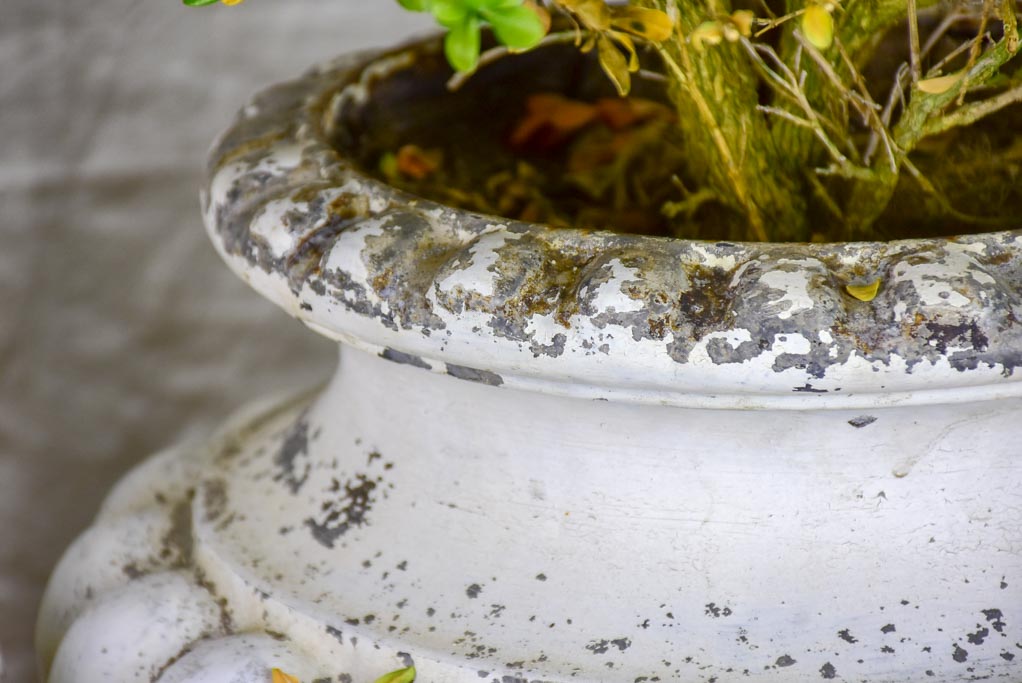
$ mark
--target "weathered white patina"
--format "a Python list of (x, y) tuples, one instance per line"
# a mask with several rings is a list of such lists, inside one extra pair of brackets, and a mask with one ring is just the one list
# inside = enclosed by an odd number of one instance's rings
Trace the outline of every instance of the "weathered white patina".
[[(892, 683), (1022, 679), (1022, 385), (1015, 369), (1022, 359), (1022, 234), (1007, 232), (956, 239), (837, 245), (699, 243), (545, 228), (459, 212), (390, 189), (362, 173), (333, 144), (380, 82), (413, 62), (400, 51), (374, 62), (364, 57), (335, 62), (256, 98), (214, 150), (204, 205), (210, 236), (229, 265), (257, 289), (317, 331), (341, 341), (341, 363), (330, 384), (316, 392), (248, 407), (203, 449), (161, 453), (128, 477), (111, 495), (94, 527), (71, 548), (51, 582), (39, 628), (40, 652), (49, 683), (124, 681), (268, 681), (272, 666), (309, 681), (366, 681), (414, 662), (423, 683), (588, 681), (787, 682), (827, 679)], [(878, 298), (866, 303), (847, 295), (845, 285), (882, 280)]]

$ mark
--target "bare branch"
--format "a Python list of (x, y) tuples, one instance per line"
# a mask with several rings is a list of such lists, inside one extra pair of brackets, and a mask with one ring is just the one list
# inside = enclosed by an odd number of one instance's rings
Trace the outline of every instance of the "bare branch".
[(881, 120), (876, 111), (881, 108), (876, 105), (866, 86), (864, 80), (841, 41), (835, 38), (835, 44), (847, 68), (852, 75), (853, 81), (863, 98), (871, 105), (867, 110), (871, 126), (878, 134), (884, 144), (892, 174), (897, 172), (897, 159), (896, 146), (887, 127)]
[[(807, 100), (801, 80), (787, 66), (770, 46), (754, 43), (744, 38), (740, 40), (755, 65), (759, 67), (771, 82), (792, 98), (803, 111), (806, 118), (802, 119), (790, 115), (782, 117), (798, 125), (810, 128), (834, 160), (839, 165), (849, 165), (850, 161), (830, 138), (825, 131), (819, 115)], [(759, 52), (770, 56), (782, 73), (775, 72), (763, 59)], [(781, 117), (780, 110), (768, 111), (773, 108), (760, 109)]]
[(910, 65), (913, 84), (920, 79), (921, 73), (921, 54), (919, 33), (917, 4), (916, 0), (907, 0), (907, 4), (910, 50)]
[(904, 166), (909, 173), (917, 182), (926, 194), (936, 201), (939, 206), (946, 214), (964, 222), (991, 227), (1000, 227), (1004, 223), (1003, 219), (978, 216), (962, 212), (954, 208), (947, 200), (943, 193), (937, 188), (932, 183), (907, 156), (903, 161)]
[[(981, 48), (980, 49), (981, 41), (978, 39), (972, 43), (967, 64), (965, 68), (965, 77), (961, 87), (957, 101), (957, 105), (962, 105), (969, 86), (971, 71), (977, 60), (980, 54)], [(977, 32), (977, 37), (986, 35), (989, 17), (993, 7), (993, 0), (984, 0), (979, 29)]]
[(928, 136), (938, 134), (956, 127), (971, 125), (980, 119), (996, 112), (1012, 104), (1022, 102), (1022, 85), (1017, 86), (994, 97), (963, 106), (950, 113), (928, 121), (924, 130), (924, 135)]

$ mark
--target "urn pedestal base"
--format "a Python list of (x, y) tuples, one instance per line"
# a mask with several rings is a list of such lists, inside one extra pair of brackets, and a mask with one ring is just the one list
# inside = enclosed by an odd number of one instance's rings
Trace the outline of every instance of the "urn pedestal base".
[(203, 448), (160, 453), (126, 477), (108, 499), (94, 526), (68, 551), (49, 587), (39, 627), (39, 647), (49, 683), (128, 681), (266, 683), (274, 666), (304, 681), (369, 681), (414, 662), (423, 683), (542, 681), (812, 681), (824, 679), (879, 682), (1018, 680), (1022, 655), (1022, 554), (1018, 493), (1022, 484), (1018, 447), (1006, 439), (1022, 416), (1022, 400), (1010, 400), (855, 411), (715, 410), (624, 404), (511, 390), (447, 376), (450, 369), (407, 356), (397, 363), (345, 348), (337, 375), (323, 391), (246, 408)]

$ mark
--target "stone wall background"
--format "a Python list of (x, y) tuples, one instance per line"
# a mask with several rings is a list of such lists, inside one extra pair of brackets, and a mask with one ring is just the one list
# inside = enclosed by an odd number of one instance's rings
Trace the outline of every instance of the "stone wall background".
[(251, 0), (240, 6), (187, 9), (176, 0), (3, 0), (0, 9), (0, 656), (0, 680), (27, 683), (35, 678), (31, 641), (37, 607), (47, 577), (66, 545), (89, 523), (106, 491), (126, 470), (165, 443), (200, 438), (247, 398), (327, 378), (334, 364), (334, 347), (252, 293), (220, 263), (202, 232), (197, 195), (206, 148), (251, 93), (260, 86), (296, 75), (313, 62), (350, 50), (392, 43), (428, 28), (422, 17), (402, 13), (393, 0)]

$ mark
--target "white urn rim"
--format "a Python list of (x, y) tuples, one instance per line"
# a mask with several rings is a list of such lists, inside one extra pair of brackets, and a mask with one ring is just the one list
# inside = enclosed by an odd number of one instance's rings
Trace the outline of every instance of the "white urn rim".
[[(204, 218), (213, 243), (232, 269), (261, 293), (318, 332), (391, 360), (485, 384), (591, 398), (684, 406), (747, 409), (859, 408), (879, 404), (929, 404), (1022, 396), (1018, 366), (1022, 364), (1022, 230), (890, 242), (814, 243), (709, 242), (554, 228), (460, 210), (408, 194), (369, 175), (333, 143), (347, 113), (369, 101), (376, 86), (439, 50), (433, 38), (394, 51), (352, 54), (322, 65), (297, 79), (258, 93), (213, 147), (203, 197)], [(846, 287), (878, 282), (880, 291), (870, 302), (851, 297)]]

